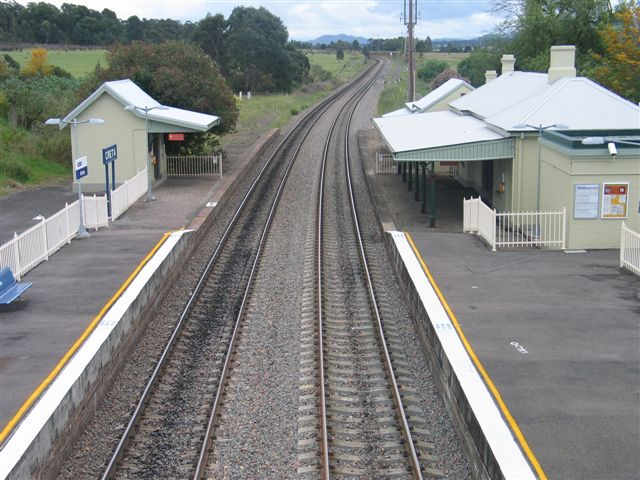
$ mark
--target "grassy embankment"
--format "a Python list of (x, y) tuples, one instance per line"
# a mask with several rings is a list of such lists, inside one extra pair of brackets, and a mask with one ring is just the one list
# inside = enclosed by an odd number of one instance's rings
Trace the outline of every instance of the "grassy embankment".
[[(404, 58), (400, 55), (394, 55), (392, 59), (392, 66), (389, 73), (384, 87), (379, 98), (377, 111), (379, 115), (398, 109), (404, 106), (407, 100), (407, 89), (408, 75)], [(451, 67), (456, 67), (456, 65), (470, 54), (465, 53), (451, 53), (430, 52), (418, 54), (416, 60), (416, 68), (428, 60), (436, 59), (445, 61)], [(429, 84), (416, 78), (416, 100), (427, 94), (430, 90)]]
[(344, 60), (340, 61), (336, 59), (335, 53), (307, 53), (311, 65), (318, 65), (331, 74), (331, 78), (323, 82), (304, 85), (297, 90), (289, 94), (265, 95), (255, 95), (249, 100), (245, 99), (239, 102), (240, 113), (239, 120), (234, 133), (222, 137), (221, 143), (224, 150), (231, 151), (244, 148), (252, 143), (260, 136), (271, 128), (278, 128), (286, 124), (292, 116), (301, 112), (329, 94), (332, 89), (353, 77), (365, 67), (364, 58), (361, 54), (352, 54), (346, 51)]

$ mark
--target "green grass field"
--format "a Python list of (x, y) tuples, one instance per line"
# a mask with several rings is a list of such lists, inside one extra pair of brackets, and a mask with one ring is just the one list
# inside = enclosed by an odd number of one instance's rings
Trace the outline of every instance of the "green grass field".
[[(48, 63), (62, 68), (70, 73), (75, 77), (81, 77), (87, 74), (93, 70), (99, 61), (104, 68), (106, 65), (106, 56), (107, 50), (48, 50)], [(0, 51), (0, 56), (4, 56), (5, 52), (10, 55), (23, 67), (31, 58), (31, 49), (21, 49), (23, 50), (5, 51)]]

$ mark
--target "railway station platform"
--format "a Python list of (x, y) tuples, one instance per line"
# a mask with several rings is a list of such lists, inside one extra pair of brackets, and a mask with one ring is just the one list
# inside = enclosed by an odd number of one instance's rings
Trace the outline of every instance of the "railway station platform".
[[(492, 252), (475, 236), (462, 233), (462, 197), (470, 192), (444, 177), (438, 184), (438, 220), (435, 228), (429, 228), (429, 220), (399, 175), (375, 175), (373, 165), (376, 141), (367, 132), (359, 138), (370, 186), (377, 203), (380, 219), (387, 231), (397, 230), (402, 238), (409, 237), (433, 282), (433, 290), (439, 289), (443, 297), (438, 302), (450, 310), (449, 319), (461, 328), (455, 335), (466, 342), (478, 361), (472, 368), (486, 373), (482, 380), (498, 408), (503, 401), (502, 417), (538, 478), (560, 479), (621, 480), (640, 478), (640, 346), (638, 335), (640, 312), (640, 278), (618, 268), (619, 254), (618, 250), (592, 250), (582, 253), (529, 249)], [(424, 283), (431, 283), (425, 274)]]
[[(34, 403), (54, 371), (100, 312), (122, 293), (123, 287), (131, 281), (148, 255), (156, 250), (168, 232), (186, 228), (196, 229), (245, 169), (260, 148), (268, 142), (277, 131), (273, 130), (264, 135), (249, 152), (234, 156), (225, 163), (224, 178), (209, 177), (170, 179), (153, 190), (158, 200), (149, 203), (142, 198), (112, 224), (97, 231), (90, 230), (91, 238), (75, 239), (24, 276), (33, 286), (20, 301), (0, 308), (0, 427), (6, 436), (9, 424), (16, 424)], [(0, 224), (3, 237), (11, 238), (14, 230), (23, 231), (34, 223), (31, 219), (38, 214), (48, 215), (64, 207), (64, 202), (78, 198), (59, 186), (18, 192), (0, 199), (2, 213)]]

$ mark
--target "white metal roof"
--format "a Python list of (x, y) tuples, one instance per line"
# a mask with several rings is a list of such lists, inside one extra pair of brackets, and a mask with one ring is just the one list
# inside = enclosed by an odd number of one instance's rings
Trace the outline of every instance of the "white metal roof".
[(485, 122), (471, 116), (460, 115), (450, 111), (440, 111), (434, 112), (418, 113), (406, 116), (374, 118), (374, 123), (382, 135), (391, 152), (396, 153), (433, 148), (452, 145), (458, 145), (505, 138), (507, 135), (501, 135), (489, 129)]
[(535, 95), (547, 87), (547, 74), (528, 72), (521, 72), (517, 71), (505, 74), (450, 103), (451, 107), (461, 112), (470, 112), (481, 118), (486, 118), (496, 114), (511, 106)]
[(588, 79), (583, 77), (560, 78), (551, 85), (547, 85), (536, 94), (493, 115), (485, 118), (485, 122), (499, 127), (506, 131), (536, 130), (531, 128), (515, 129), (514, 125), (520, 124), (541, 125), (564, 124), (572, 130), (624, 130), (640, 128), (640, 108), (632, 103)]
[[(133, 105), (139, 107), (156, 107), (160, 104), (129, 79), (105, 82), (63, 119), (67, 122), (71, 121), (105, 92), (124, 105)], [(202, 131), (206, 131), (219, 123), (220, 117), (172, 107), (165, 110), (152, 110), (148, 112), (148, 119), (154, 121), (175, 126), (177, 132), (182, 127)], [(146, 118), (143, 110), (136, 109), (129, 111), (140, 118)], [(64, 127), (65, 123), (61, 123), (61, 127)]]
[(474, 90), (474, 88), (466, 82), (460, 79), (449, 79), (449, 80), (420, 99), (414, 102), (409, 102), (405, 103), (405, 107), (391, 112), (385, 113), (382, 117), (388, 117), (406, 115), (414, 113), (423, 112), (463, 86), (465, 86), (470, 90)]

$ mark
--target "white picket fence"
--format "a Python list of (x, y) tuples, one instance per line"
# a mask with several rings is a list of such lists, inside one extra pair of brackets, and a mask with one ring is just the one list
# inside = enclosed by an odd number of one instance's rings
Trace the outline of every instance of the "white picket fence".
[(463, 231), (477, 234), (486, 241), (494, 252), (496, 248), (513, 247), (530, 247), (566, 249), (566, 207), (560, 211), (538, 212), (498, 212), (494, 209), (489, 208), (480, 198), (463, 199)]
[[(20, 234), (15, 233), (13, 239), (0, 246), (0, 267), (10, 267), (16, 278), (20, 280), (22, 276), (58, 250), (66, 243), (68, 244), (78, 234), (80, 214), (78, 200), (70, 204), (48, 218), (43, 217), (38, 223)], [(106, 196), (83, 197), (85, 218), (85, 227), (97, 229), (108, 225), (106, 209)]]
[(134, 203), (146, 193), (147, 189), (147, 170), (145, 169), (130, 179), (125, 181), (121, 186), (111, 192), (111, 220), (114, 221)]
[(222, 153), (217, 155), (167, 156), (167, 172), (169, 177), (211, 176), (217, 176), (222, 177)]
[(623, 221), (621, 229), (620, 263), (620, 267), (628, 269), (635, 274), (640, 275), (640, 234), (628, 228)]
[[(80, 221), (79, 201), (76, 200), (48, 218), (42, 218), (39, 223), (19, 234), (15, 233), (13, 239), (0, 246), (0, 267), (10, 267), (16, 279), (20, 280), (23, 275), (61, 248), (65, 243), (69, 243), (78, 234)], [(112, 222), (116, 219), (146, 192), (146, 168), (112, 192)], [(88, 196), (82, 195), (84, 211), (84, 224), (86, 228), (97, 229), (108, 226), (109, 221), (106, 195), (98, 196)]]

